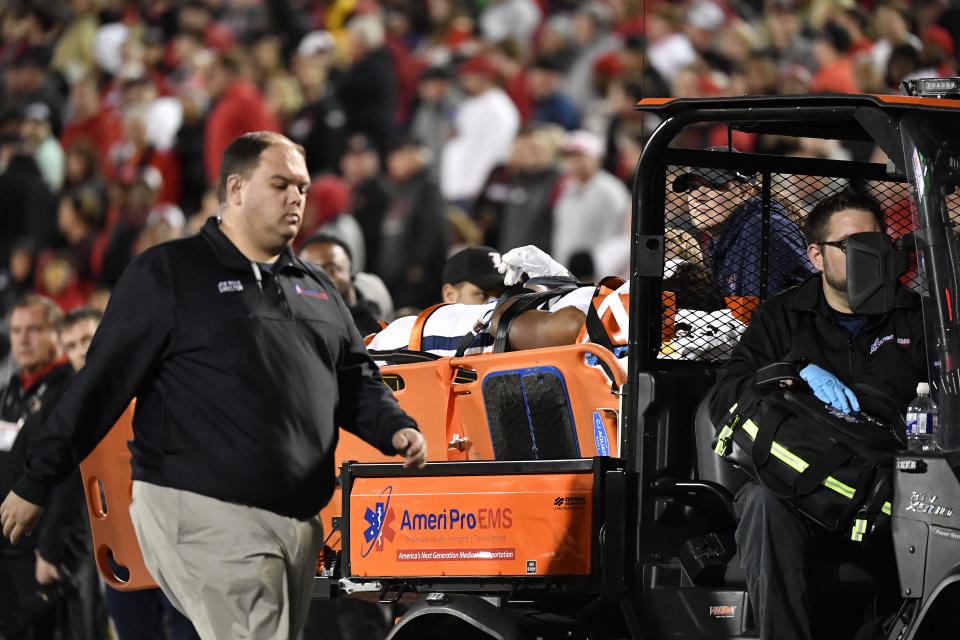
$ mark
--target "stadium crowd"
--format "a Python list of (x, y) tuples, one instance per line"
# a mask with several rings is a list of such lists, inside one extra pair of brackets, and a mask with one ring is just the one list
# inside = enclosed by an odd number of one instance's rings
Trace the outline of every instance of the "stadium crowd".
[[(74, 0), (67, 2), (0, 2), (0, 380), (7, 382), (18, 367), (9, 353), (9, 318), (16, 302), (31, 292), (51, 298), (65, 313), (84, 306), (101, 308), (131, 257), (158, 243), (198, 231), (223, 198), (215, 191), (221, 156), (229, 141), (250, 130), (280, 131), (305, 148), (311, 181), (297, 251), (318, 234), (341, 241), (352, 269), (376, 277), (355, 281), (361, 298), (375, 301), (380, 321), (426, 307), (439, 300), (445, 259), (465, 245), (488, 245), (503, 251), (531, 243), (548, 252), (582, 279), (627, 273), (630, 184), (644, 138), (658, 122), (631, 109), (640, 97), (686, 97), (843, 92), (896, 93), (903, 78), (957, 75), (960, 3), (944, 0), (647, 0), (380, 0)], [(874, 150), (809, 143), (792, 150), (799, 155), (867, 159)], [(729, 144), (724, 128), (691, 128), (683, 143), (693, 148)], [(782, 142), (734, 132), (731, 143), (742, 151), (760, 151)]]
[[(52, 297), (65, 310), (102, 303), (130, 258), (152, 245), (196, 230), (219, 206), (213, 185), (225, 144), (245, 130), (279, 130), (305, 146), (313, 182), (297, 246), (320, 230), (343, 238), (350, 247), (355, 270), (377, 274), (387, 285), (397, 310), (434, 303), (444, 258), (463, 244), (485, 244), (503, 250), (534, 243), (584, 277), (624, 272), (623, 252), (614, 250), (629, 221), (628, 185), (645, 135), (657, 123), (630, 108), (639, 97), (835, 92), (894, 93), (905, 76), (954, 74), (960, 10), (943, 0), (863, 2), (836, 0), (703, 0), (635, 2), (542, 0), (331, 2), (232, 0), (161, 1), (75, 0), (71, 3), (7, 2), (2, 11), (0, 116), (0, 309), (5, 317), (13, 301), (28, 290)], [(690, 131), (687, 142), (694, 148), (727, 143), (724, 129)], [(735, 132), (732, 142), (741, 151), (762, 149), (766, 141)], [(817, 155), (850, 154), (849, 150), (811, 146), (798, 152)]]

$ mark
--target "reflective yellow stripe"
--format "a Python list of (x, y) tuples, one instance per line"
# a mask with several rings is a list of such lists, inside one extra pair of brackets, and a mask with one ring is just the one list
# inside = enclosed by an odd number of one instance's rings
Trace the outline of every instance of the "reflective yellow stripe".
[(852, 529), (851, 536), (851, 540), (858, 542), (862, 541), (864, 535), (866, 531), (867, 521), (864, 519), (857, 518), (854, 522)]
[(890, 502), (885, 502), (882, 507), (882, 512), (888, 516), (892, 514), (892, 506)]
[[(771, 453), (776, 457), (795, 470), (801, 473), (810, 465), (778, 443), (773, 442), (771, 446)], [(855, 489), (829, 475), (822, 483), (826, 487), (849, 499), (853, 498), (855, 494)], [(750, 437), (755, 440), (758, 429), (757, 425), (751, 420), (748, 420), (743, 427)]]
[(734, 430), (729, 426), (724, 426), (720, 433), (714, 450), (717, 455), (724, 456), (727, 452), (730, 437)]
[(828, 476), (823, 482), (822, 484), (849, 499), (853, 499), (856, 489), (837, 480), (831, 476)]
[[(738, 419), (734, 419), (732, 423), (724, 426), (718, 436), (716, 445), (713, 452), (722, 457), (726, 455), (728, 451), (730, 438), (733, 433), (733, 429), (737, 426)], [(738, 406), (737, 402), (728, 409), (729, 414), (733, 415)]]

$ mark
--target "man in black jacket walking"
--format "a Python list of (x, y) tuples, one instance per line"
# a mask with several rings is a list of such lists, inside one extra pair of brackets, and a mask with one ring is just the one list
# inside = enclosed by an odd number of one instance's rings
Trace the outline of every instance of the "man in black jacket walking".
[(402, 411), (379, 376), (333, 282), (322, 271), (297, 259), (288, 247), (299, 230), (309, 178), (303, 149), (279, 134), (258, 131), (233, 140), (224, 153), (219, 182), (221, 216), (208, 221), (199, 235), (157, 246), (138, 257), (120, 279), (87, 356), (87, 364), (29, 452), (24, 471), (0, 509), (3, 532), (14, 542), (31, 530), (50, 491), (101, 439), (134, 396), (138, 402), (131, 445), (134, 486), (131, 514), (148, 570), (177, 608), (190, 618), (202, 638), (293, 638), (304, 622), (323, 533), (317, 513), (332, 495), (335, 480), (333, 460), (338, 425), (351, 430), (387, 454), (404, 454), (407, 466), (423, 466), (427, 447), (413, 420)]
[[(804, 222), (808, 257), (820, 274), (772, 298), (754, 312), (750, 324), (720, 375), (711, 400), (711, 416), (718, 425), (743, 392), (754, 383), (759, 368), (777, 362), (795, 363), (799, 374), (819, 399), (846, 413), (862, 410), (898, 423), (919, 382), (927, 379), (922, 314), (917, 298), (901, 288), (891, 311), (880, 315), (855, 314), (849, 306), (846, 279), (846, 240), (851, 234), (883, 230), (883, 216), (879, 203), (866, 194), (846, 190), (820, 201)], [(761, 639), (812, 639), (807, 573), (810, 541), (807, 524), (765, 487), (749, 482), (737, 493), (735, 505), (740, 521), (735, 535)]]

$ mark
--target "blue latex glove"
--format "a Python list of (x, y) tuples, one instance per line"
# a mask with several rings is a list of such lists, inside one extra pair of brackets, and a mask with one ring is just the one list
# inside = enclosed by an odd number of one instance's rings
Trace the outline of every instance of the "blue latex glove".
[(860, 411), (860, 405), (853, 391), (839, 381), (837, 377), (817, 365), (810, 364), (799, 372), (800, 377), (809, 385), (817, 398), (848, 414), (852, 411)]

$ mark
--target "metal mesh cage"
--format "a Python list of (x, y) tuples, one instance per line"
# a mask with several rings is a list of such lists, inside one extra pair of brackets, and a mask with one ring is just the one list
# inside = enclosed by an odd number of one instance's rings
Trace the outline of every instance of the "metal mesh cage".
[[(759, 303), (816, 273), (807, 256), (807, 245), (802, 232), (804, 219), (818, 201), (851, 185), (851, 180), (843, 177), (793, 173), (750, 173), (731, 168), (717, 169), (670, 166), (666, 167), (663, 303), (663, 341), (658, 358), (721, 362), (728, 357)], [(879, 201), (884, 212), (887, 231), (894, 239), (912, 231), (911, 187), (904, 182), (856, 180), (854, 186), (866, 190)], [(909, 288), (919, 288), (917, 271), (912, 266), (902, 279)]]

